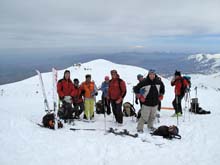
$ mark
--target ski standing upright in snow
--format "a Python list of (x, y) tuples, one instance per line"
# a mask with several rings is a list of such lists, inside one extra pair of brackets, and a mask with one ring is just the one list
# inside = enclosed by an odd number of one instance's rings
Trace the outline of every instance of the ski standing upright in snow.
[(45, 89), (44, 84), (41, 73), (39, 70), (36, 70), (37, 73), (39, 77), (40, 84), (42, 91), (44, 99), (45, 111), (45, 112), (50, 113), (51, 111), (50, 107), (49, 106), (48, 99), (47, 98)]

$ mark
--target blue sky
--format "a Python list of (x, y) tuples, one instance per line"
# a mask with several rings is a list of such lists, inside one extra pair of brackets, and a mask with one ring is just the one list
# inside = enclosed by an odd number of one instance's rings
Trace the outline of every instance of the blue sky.
[(74, 48), (81, 51), (92, 49), (95, 51), (123, 51), (128, 50), (152, 51), (193, 52), (220, 52), (220, 22), (219, 20), (220, 12), (219, 8), (220, 4), (220, 0), (186, 0), (182, 1), (172, 0), (87, 0), (28, 0), (0, 0), (0, 50), (14, 48), (33, 48), (37, 49), (46, 48), (50, 49), (57, 48)]

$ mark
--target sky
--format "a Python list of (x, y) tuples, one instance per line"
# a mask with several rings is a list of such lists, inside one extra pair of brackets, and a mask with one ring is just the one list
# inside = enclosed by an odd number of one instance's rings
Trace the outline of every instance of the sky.
[(220, 52), (220, 22), (219, 20), (220, 12), (219, 8), (220, 4), (220, 0), (186, 0), (182, 1), (172, 0), (96, 0), (27, 0), (0, 0), (0, 50), (16, 48), (23, 49), (41, 49), (45, 48), (49, 49), (58, 48), (72, 48), (83, 51), (88, 50), (115, 50), (119, 51), (126, 50), (160, 51), (203, 52)]

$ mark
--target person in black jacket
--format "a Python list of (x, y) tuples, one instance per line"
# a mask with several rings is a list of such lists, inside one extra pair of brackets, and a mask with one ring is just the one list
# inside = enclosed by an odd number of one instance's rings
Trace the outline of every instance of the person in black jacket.
[[(144, 123), (147, 122), (148, 128), (149, 130), (153, 130), (154, 129), (153, 124), (155, 119), (158, 106), (158, 100), (160, 100), (161, 101), (165, 92), (165, 87), (162, 81), (158, 78), (157, 77), (155, 70), (149, 70), (148, 76), (142, 81), (140, 82), (133, 88), (134, 92), (138, 98), (139, 98), (142, 103), (141, 112), (141, 116), (138, 122), (137, 129), (138, 132), (143, 132)], [(143, 94), (140, 94), (140, 90), (144, 90)]]

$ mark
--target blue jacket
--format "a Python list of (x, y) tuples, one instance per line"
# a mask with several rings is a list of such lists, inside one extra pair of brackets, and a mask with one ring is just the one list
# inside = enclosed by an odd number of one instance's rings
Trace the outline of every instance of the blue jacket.
[(101, 86), (100, 90), (102, 91), (102, 97), (107, 97), (108, 94), (109, 82), (104, 81)]

